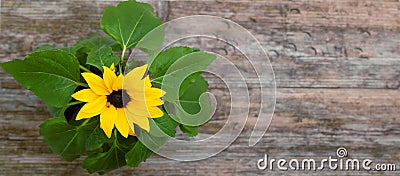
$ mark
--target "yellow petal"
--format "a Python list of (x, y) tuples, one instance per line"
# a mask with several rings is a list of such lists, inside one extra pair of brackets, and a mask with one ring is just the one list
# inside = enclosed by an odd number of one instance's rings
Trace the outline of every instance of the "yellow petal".
[(131, 98), (132, 99), (139, 101), (149, 100), (153, 100), (158, 99), (166, 94), (166, 92), (161, 89), (157, 88), (147, 88), (146, 87), (145, 92), (137, 91), (127, 91), (127, 93)]
[(87, 113), (83, 111), (82, 112), (82, 108), (78, 113), (76, 117), (76, 120), (79, 120), (93, 117), (99, 114), (100, 113), (93, 112), (95, 113)]
[(148, 107), (148, 110), (151, 116), (150, 118), (155, 118), (162, 117), (164, 115), (163, 111), (162, 111), (157, 107)]
[(147, 64), (140, 67), (138, 67), (129, 72), (127, 75), (125, 75), (123, 82), (123, 89), (128, 90), (126, 91), (131, 92), (144, 91), (146, 79), (143, 79), (145, 73), (147, 69)]
[(122, 84), (124, 77), (121, 73), (116, 79), (113, 84), (112, 89), (114, 90), (118, 90), (122, 89)]
[(125, 111), (129, 123), (133, 123), (137, 125), (141, 128), (147, 131), (148, 133), (150, 129), (149, 121), (147, 117), (143, 117), (137, 116), (133, 114), (129, 111)]
[(97, 99), (91, 102), (87, 103), (82, 107), (81, 111), (85, 112), (86, 113), (95, 113), (99, 114), (105, 110), (107, 101), (107, 97), (105, 96), (99, 96)]
[(110, 65), (110, 70), (113, 72), (115, 72), (115, 66), (113, 62), (111, 66)]
[(84, 102), (89, 102), (93, 101), (99, 97), (100, 96), (96, 94), (90, 89), (84, 89), (82, 90), (81, 90), (73, 94), (73, 95), (71, 96), (77, 100)]
[(146, 100), (148, 98), (158, 98), (163, 96), (167, 93), (163, 90), (158, 88), (146, 88), (145, 92), (146, 96)]
[(118, 78), (117, 77), (113, 71), (111, 69), (104, 66), (103, 67), (104, 72), (103, 75), (104, 82), (109, 92), (112, 92), (113, 90), (113, 85), (114, 81)]
[[(159, 106), (163, 104), (163, 102), (161, 98), (157, 96), (152, 95), (148, 96), (145, 97), (143, 92), (141, 93), (137, 92), (132, 94), (130, 93), (128, 93), (129, 98), (130, 96), (131, 101), (135, 101), (137, 103), (142, 103), (144, 107), (145, 106)], [(144, 103), (145, 102), (147, 103)]]
[(96, 75), (92, 73), (82, 73), (82, 75), (88, 84), (92, 91), (99, 95), (109, 95), (111, 93), (107, 88), (107, 87), (104, 82), (103, 79)]
[(116, 127), (120, 133), (120, 134), (126, 138), (127, 138), (130, 130), (130, 127), (127, 120), (124, 109), (122, 108), (118, 108), (117, 111), (117, 118), (115, 124)]
[(98, 98), (91, 102), (85, 104), (81, 109), (77, 115), (76, 120), (80, 120), (85, 118), (89, 118), (99, 114), (103, 112), (105, 110), (106, 106), (106, 96), (99, 96)]
[(159, 98), (155, 98), (157, 99), (147, 99), (146, 101), (146, 105), (149, 106), (159, 106), (163, 104), (163, 101)]
[(145, 79), (145, 87), (148, 88), (152, 87), (152, 86), (149, 75), (147, 75)]
[(132, 100), (126, 105), (125, 109), (133, 114), (137, 116), (141, 116), (150, 117), (150, 114), (147, 109), (146, 105), (143, 101), (141, 102), (133, 100)]
[[(127, 92), (127, 93), (131, 95), (137, 93), (143, 93), (145, 90), (145, 82), (142, 80), (125, 79), (124, 78), (123, 85), (123, 90), (124, 88)], [(142, 96), (144, 96), (143, 94)]]
[[(129, 135), (135, 136), (134, 129), (130, 128)], [(133, 126), (132, 125), (132, 127), (133, 127)]]
[(114, 127), (115, 122), (117, 118), (117, 109), (112, 105), (110, 105), (108, 109), (107, 107), (105, 111), (101, 113), (100, 118), (100, 129), (101, 127), (109, 139), (111, 137), (112, 131)]
[(145, 65), (138, 67), (135, 68), (128, 73), (125, 77), (126, 78), (138, 80), (142, 80), (144, 77), (145, 71), (146, 73), (147, 67), (148, 66), (146, 63)]
[(125, 109), (135, 116), (142, 116), (146, 117), (155, 118), (161, 117), (165, 114), (156, 106), (148, 106), (143, 102), (133, 101), (135, 100), (131, 101), (126, 105)]

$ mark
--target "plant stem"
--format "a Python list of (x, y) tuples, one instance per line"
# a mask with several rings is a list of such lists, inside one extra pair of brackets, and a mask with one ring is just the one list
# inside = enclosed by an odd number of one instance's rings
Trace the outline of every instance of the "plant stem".
[(79, 82), (75, 82), (77, 85), (85, 87), (89, 87), (87, 84)]
[(84, 71), (92, 73), (91, 72), (91, 71), (85, 67), (81, 65), (79, 65), (79, 68), (83, 70)]
[(76, 102), (71, 102), (67, 104), (68, 107), (71, 106), (83, 103), (85, 102), (78, 101), (74, 101)]
[(79, 127), (81, 127), (85, 125), (89, 122), (90, 118), (86, 119)]
[(121, 75), (122, 73), (122, 63), (124, 60), (125, 55), (127, 47), (126, 49), (126, 46), (123, 46), (123, 48), (120, 60), (119, 65), (119, 71)]
[(114, 146), (118, 146), (118, 144), (117, 131), (115, 127), (113, 130), (113, 132), (115, 139), (113, 143), (114, 143)]
[(160, 76), (156, 78), (154, 78), (150, 80), (151, 82), (157, 79), (165, 77), (165, 75), (161, 75), (163, 76)]

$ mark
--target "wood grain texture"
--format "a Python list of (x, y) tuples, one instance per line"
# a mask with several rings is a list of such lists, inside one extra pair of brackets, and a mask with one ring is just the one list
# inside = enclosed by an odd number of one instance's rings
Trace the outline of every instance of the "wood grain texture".
[[(286, 1), (256, 1), (174, 1), (166, 2), (150, 1), (159, 17), (166, 21), (189, 15), (214, 15), (230, 19), (245, 27), (258, 39), (268, 54), (275, 72), (277, 87), (277, 101), (274, 117), (268, 132), (256, 146), (248, 148), (248, 139), (256, 120), (260, 99), (259, 84), (254, 84), (255, 78), (252, 71), (231, 46), (207, 40), (195, 40), (194, 42), (208, 50), (230, 56), (240, 70), (249, 73), (250, 77), (248, 83), (251, 94), (250, 114), (244, 130), (237, 140), (228, 148), (221, 153), (208, 159), (196, 162), (177, 162), (154, 155), (137, 168), (124, 167), (109, 174), (134, 175), (253, 175), (260, 174), (285, 175), (289, 174), (312, 175), (399, 175), (399, 172), (365, 172), (333, 171), (317, 172), (295, 171), (297, 172), (262, 171), (256, 170), (256, 163), (265, 153), (278, 158), (318, 158), (335, 155), (336, 149), (340, 146), (345, 146), (353, 158), (368, 158), (377, 163), (395, 163), (400, 167), (400, 27), (400, 2), (396, 0), (365, 1), (340, 0), (308, 1), (304, 0)], [(71, 45), (81, 38), (102, 33), (99, 24), (102, 11), (109, 5), (116, 5), (116, 1), (21, 1), (1, 0), (0, 62), (24, 57), (35, 47), (45, 43), (54, 44), (59, 47)], [(81, 159), (70, 163), (61, 160), (43, 143), (38, 131), (38, 127), (42, 121), (50, 117), (44, 104), (28, 90), (23, 89), (11, 76), (0, 69), (0, 131), (0, 175), (86, 175), (86, 171), (80, 167)], [(210, 85), (210, 91), (216, 95), (219, 106), (213, 120), (200, 129), (203, 134), (212, 134), (219, 130), (226, 121), (230, 106), (228, 90), (219, 80), (212, 76), (207, 75)], [(237, 78), (233, 77), (229, 80), (234, 82)]]

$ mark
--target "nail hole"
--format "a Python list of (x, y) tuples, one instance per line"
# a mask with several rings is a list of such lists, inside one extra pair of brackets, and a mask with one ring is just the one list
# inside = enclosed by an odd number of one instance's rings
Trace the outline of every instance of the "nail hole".
[(360, 52), (364, 52), (362, 48), (358, 47), (353, 48), (360, 51)]
[(308, 37), (312, 39), (313, 38), (310, 32), (307, 31), (303, 31), (303, 33), (305, 33)]
[(280, 55), (278, 51), (276, 50), (272, 50), (270, 51), (274, 54), (270, 54), (272, 55), (270, 56), (275, 55), (272, 57), (279, 58)]
[(295, 44), (293, 43), (289, 43), (283, 46), (286, 48), (294, 49), (294, 51), (297, 51), (297, 48)]
[(359, 31), (360, 29), (360, 33), (364, 34), (365, 33), (369, 36), (371, 36), (371, 34), (367, 28), (360, 28)]
[(313, 47), (311, 46), (307, 48), (310, 49), (314, 52), (314, 56), (318, 55), (317, 54), (317, 50)]
[(298, 8), (294, 8), (289, 10), (291, 11), (289, 12), (296, 14), (300, 14), (300, 10)]

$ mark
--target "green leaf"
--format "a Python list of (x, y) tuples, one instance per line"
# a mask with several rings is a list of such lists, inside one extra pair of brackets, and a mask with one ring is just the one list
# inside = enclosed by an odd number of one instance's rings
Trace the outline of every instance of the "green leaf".
[[(208, 83), (203, 77), (196, 74), (192, 74), (192, 75), (187, 78), (189, 79), (185, 79), (182, 85), (186, 85), (180, 87), (180, 96), (179, 100), (180, 104), (184, 110), (190, 114), (194, 114), (199, 113), (201, 109), (199, 100), (201, 95), (206, 92), (208, 87)], [(193, 79), (192, 76), (196, 76)]]
[(153, 60), (149, 60), (148, 62), (149, 66), (149, 70), (153, 76), (153, 79), (159, 78), (165, 74), (169, 68), (174, 63), (178, 60), (187, 55), (194, 52), (200, 51), (192, 48), (180, 46), (181, 47), (176, 47), (167, 49), (159, 53)]
[(176, 128), (178, 125), (178, 123), (174, 120), (164, 111), (164, 116), (158, 118), (150, 119), (150, 134), (154, 136), (163, 137), (167, 137), (164, 135), (167, 135), (171, 137), (174, 137), (176, 132)]
[(94, 36), (88, 39), (84, 39), (80, 40), (77, 44), (74, 45), (75, 50), (80, 50), (83, 52), (89, 52), (92, 50), (96, 50), (101, 47), (106, 46), (110, 47), (114, 50), (112, 51), (121, 51), (121, 49), (118, 44), (113, 39), (109, 37), (98, 36)]
[(49, 119), (45, 121), (40, 126), (40, 133), (44, 138), (44, 142), (49, 145), (50, 149), (55, 153), (59, 155), (64, 160), (68, 161), (72, 161), (78, 157), (85, 152), (85, 146), (86, 140), (91, 131), (93, 131), (98, 124), (98, 120), (95, 120), (95, 118), (90, 119), (90, 121), (86, 121), (79, 126), (73, 126), (69, 124), (64, 117), (55, 117)]
[(106, 143), (101, 145), (106, 151), (99, 153), (90, 154), (82, 163), (82, 167), (86, 169), (91, 173), (98, 172), (99, 174), (103, 174), (112, 170), (122, 167), (126, 165), (125, 155), (136, 143), (136, 138), (131, 136), (127, 138), (122, 137), (115, 128), (110, 139), (104, 139), (102, 136), (103, 140), (95, 145), (100, 147), (100, 143)]
[(103, 145), (105, 143), (113, 142), (112, 141), (112, 139), (108, 138), (102, 129), (98, 126), (96, 126), (94, 130), (90, 133), (86, 142), (85, 147), (87, 151), (92, 151), (100, 149)]
[(185, 133), (187, 136), (192, 137), (196, 136), (198, 133), (198, 126), (193, 126), (183, 125), (178, 126), (180, 127), (181, 131)]
[(129, 70), (129, 71), (134, 69), (135, 68), (143, 65), (146, 64), (145, 62), (136, 60), (137, 59), (128, 59), (125, 65), (125, 70)]
[(67, 106), (62, 107), (58, 108), (59, 107), (48, 106), (47, 104), (47, 108), (50, 113), (53, 117), (63, 117), (64, 115), (64, 113), (67, 108)]
[(40, 46), (39, 46), (34, 49), (33, 52), (36, 52), (48, 50), (52, 50), (56, 49), (53, 45), (45, 44)]
[(133, 167), (137, 167), (141, 162), (146, 160), (148, 158), (154, 153), (144, 145), (141, 141), (137, 141), (135, 145), (125, 156), (126, 162), (129, 166)]
[(113, 52), (114, 51), (121, 51), (121, 48), (118, 43), (116, 43), (113, 39), (109, 37), (98, 36), (94, 36), (88, 39), (83, 39), (81, 40), (76, 44), (72, 47), (75, 51), (75, 55), (78, 59), (80, 64), (82, 65), (86, 65), (87, 61), (88, 54), (87, 53), (96, 51), (97, 50), (102, 47), (111, 47)]
[(63, 48), (58, 49), (66, 52), (72, 55), (75, 55), (75, 57), (77, 52), (76, 48), (72, 47), (66, 47), (64, 48)]
[[(156, 133), (156, 135), (150, 131), (150, 133), (140, 128), (135, 128), (135, 135), (137, 136), (138, 140), (135, 145), (125, 156), (127, 164), (132, 167), (137, 167), (141, 162), (146, 160), (149, 156), (150, 157), (153, 152), (153, 151), (157, 151), (161, 146), (163, 146), (172, 135), (168, 134), (168, 132), (162, 133)], [(177, 127), (178, 123), (177, 123), (171, 119), (169, 119), (165, 118), (165, 119), (159, 121), (157, 125), (164, 125), (169, 127), (164, 127), (160, 129), (167, 131), (170, 130), (174, 130), (173, 134), (175, 134), (175, 128)], [(155, 119), (150, 119), (151, 121)], [(163, 117), (167, 117), (169, 116), (165, 116)]]
[(66, 52), (72, 55), (75, 55), (77, 51), (77, 48), (73, 47), (56, 48), (53, 45), (45, 44), (35, 48), (33, 52), (45, 51), (52, 50), (61, 50)]
[(125, 156), (125, 152), (119, 148), (113, 146), (108, 151), (103, 153), (99, 153), (95, 155), (89, 156), (82, 162), (82, 167), (88, 170), (89, 173), (92, 173), (97, 172), (101, 174), (103, 174), (112, 170), (125, 166), (126, 164), (124, 156)]
[(202, 71), (215, 59), (215, 56), (205, 52), (183, 47), (178, 47), (169, 49), (158, 54), (152, 61), (149, 69), (152, 74), (157, 76), (151, 81), (155, 83), (168, 93), (162, 98), (173, 105), (175, 113), (170, 115), (175, 120), (182, 124), (192, 126), (198, 126), (205, 123), (210, 119), (213, 109), (211, 106), (211, 100), (209, 96), (203, 93), (207, 90), (208, 84), (201, 76)]
[(79, 64), (76, 58), (72, 55), (60, 50), (46, 50), (44, 51), (35, 52), (27, 56), (25, 60), (13, 60), (5, 63), (1, 63), (1, 67), (7, 72), (11, 74), (14, 78), (26, 88), (30, 90), (50, 106), (59, 107), (65, 106), (71, 98), (71, 95), (79, 84), (80, 75), (79, 68)]
[[(201, 95), (202, 94), (206, 91), (208, 87), (208, 83), (207, 82), (203, 77), (196, 74), (194, 74), (188, 77), (189, 79), (185, 79), (184, 84), (187, 82), (185, 87), (182, 86), (180, 91), (182, 94), (179, 102), (181, 106), (182, 107), (176, 106), (175, 112), (178, 117), (180, 117), (185, 116), (185, 112), (191, 114), (195, 114), (200, 112), (202, 107), (201, 107), (200, 103)], [(198, 126), (193, 126), (185, 125), (181, 124), (179, 127), (187, 136), (192, 137), (196, 136), (198, 133)], [(204, 114), (211, 115), (212, 111), (211, 107), (204, 108), (210, 112)], [(196, 76), (198, 76), (193, 79), (189, 77)], [(210, 101), (209, 97), (205, 102)], [(185, 117), (188, 118), (194, 118), (192, 117)], [(185, 88), (184, 90), (182, 89)]]
[(178, 125), (179, 124), (166, 114), (164, 110), (164, 116), (159, 118), (150, 119), (150, 131), (149, 133), (139, 128), (135, 128), (136, 135), (139, 139), (131, 150), (125, 156), (127, 164), (132, 167), (137, 167), (141, 162), (145, 160), (152, 155), (153, 151), (158, 149), (171, 137), (175, 136), (176, 130), (175, 130)]
[[(162, 24), (162, 20), (154, 16), (153, 12), (154, 10), (152, 6), (148, 4), (134, 1), (127, 1), (125, 2), (121, 2), (117, 7), (113, 6), (109, 7), (104, 11), (103, 16), (101, 20), (101, 27), (105, 33), (109, 35), (120, 44), (124, 51), (129, 48), (135, 47), (147, 34), (158, 26)], [(152, 49), (160, 47), (163, 37), (163, 32), (157, 32), (156, 35), (158, 36), (150, 38), (159, 42), (154, 42), (146, 43), (141, 44), (141, 48), (146, 48), (152, 50)]]
[(112, 49), (111, 47), (103, 46), (95, 50), (92, 50), (88, 56), (87, 59), (86, 63), (88, 64), (96, 67), (102, 71), (103, 71), (102, 65), (103, 66), (110, 67), (112, 64), (113, 62), (115, 66), (116, 65), (119, 63), (119, 58), (112, 53)]
[(160, 48), (164, 40), (164, 26), (161, 25), (157, 27), (150, 32), (145, 35), (139, 42), (136, 46), (136, 48), (138, 48), (145, 52), (149, 53), (153, 53), (157, 52)]

